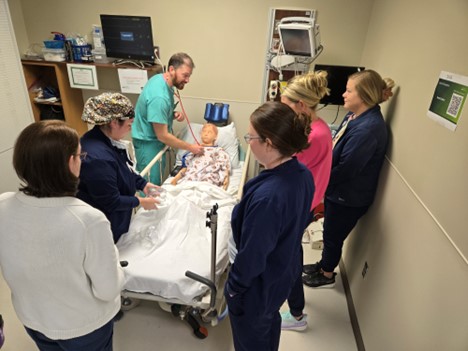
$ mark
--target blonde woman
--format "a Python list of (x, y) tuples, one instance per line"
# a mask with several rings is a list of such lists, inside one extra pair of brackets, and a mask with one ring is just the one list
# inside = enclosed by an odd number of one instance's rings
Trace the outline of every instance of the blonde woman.
[[(311, 130), (308, 137), (309, 147), (297, 154), (297, 159), (309, 169), (313, 177), (315, 188), (315, 193), (311, 205), (309, 223), (313, 217), (313, 211), (322, 201), (327, 187), (330, 176), (332, 157), (332, 139), (330, 129), (326, 122), (319, 117), (316, 112), (317, 107), (320, 101), (324, 96), (329, 94), (329, 90), (327, 87), (327, 72), (323, 71), (318, 71), (296, 76), (291, 79), (281, 95), (281, 101), (289, 106), (298, 114), (307, 116), (311, 121)], [(307, 315), (303, 313), (305, 302), (301, 274), (300, 272), (288, 298), (288, 303), (290, 310), (282, 313), (282, 329), (299, 331), (307, 329)], [(302, 255), (302, 245), (301, 247), (301, 257)], [(300, 264), (302, 266), (302, 257)]]
[(393, 94), (394, 81), (388, 78), (383, 79), (378, 73), (372, 70), (365, 70), (354, 74), (349, 77), (344, 95), (344, 106), (349, 112), (345, 117), (333, 141), (334, 145), (331, 175), (325, 198), (325, 210), (323, 240), (324, 244), (321, 261), (314, 264), (304, 266), (303, 271), (307, 274), (303, 278), (303, 283), (308, 286), (316, 288), (323, 287), (333, 287), (335, 283), (335, 275), (334, 270), (338, 264), (341, 257), (343, 243), (358, 221), (367, 211), (374, 199), (377, 187), (380, 172), (384, 159), (387, 147), (388, 134), (386, 125), (381, 112), (379, 104), (388, 100)]

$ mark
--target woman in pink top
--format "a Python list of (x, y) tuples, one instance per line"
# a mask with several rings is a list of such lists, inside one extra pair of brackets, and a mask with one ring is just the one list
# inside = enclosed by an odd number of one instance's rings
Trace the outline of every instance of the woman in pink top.
[[(293, 77), (288, 83), (281, 95), (281, 101), (289, 106), (298, 114), (303, 114), (309, 116), (311, 120), (311, 131), (308, 138), (310, 145), (308, 148), (297, 154), (297, 159), (305, 165), (311, 171), (315, 186), (315, 192), (311, 207), (311, 221), (313, 217), (313, 211), (321, 202), (324, 196), (330, 177), (332, 158), (332, 139), (330, 129), (327, 124), (316, 113), (316, 109), (320, 101), (324, 96), (329, 94), (329, 90), (327, 87), (327, 72), (323, 71), (316, 71)], [(305, 330), (307, 327), (307, 315), (302, 313), (305, 305), (303, 285), (302, 284), (302, 262), (300, 262), (301, 267), (299, 275), (294, 285), (288, 298), (289, 311), (281, 313), (283, 330)]]
[(281, 101), (291, 107), (296, 113), (310, 116), (311, 120), (311, 130), (308, 140), (310, 144), (309, 148), (297, 154), (297, 159), (305, 165), (306, 165), (313, 175), (315, 187), (315, 194), (311, 206), (311, 211), (322, 202), (329, 180), (331, 170), (332, 154), (332, 139), (329, 125), (316, 115), (316, 108), (322, 98), (330, 93), (327, 87), (327, 72), (323, 71), (317, 71), (293, 77), (288, 83), (281, 95)]

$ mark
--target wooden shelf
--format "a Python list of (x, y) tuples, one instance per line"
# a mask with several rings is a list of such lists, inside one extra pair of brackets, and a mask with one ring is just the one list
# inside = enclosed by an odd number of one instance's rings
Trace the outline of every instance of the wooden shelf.
[[(138, 67), (134, 65), (130, 64), (122, 64), (116, 65), (112, 63), (108, 63), (86, 62), (69, 62), (65, 61), (57, 62), (41, 60), (34, 60), (22, 59), (22, 64), (35, 65), (45, 66), (66, 65), (70, 63), (73, 64), (80, 64), (94, 66), (104, 68), (111, 68), (115, 69), (120, 68), (129, 68), (138, 69)], [(153, 71), (162, 72), (162, 68), (159, 64), (155, 64), (155, 65), (143, 68), (146, 70)]]
[[(35, 121), (41, 121), (41, 108), (48, 105), (53, 106), (62, 106), (65, 121), (69, 126), (77, 130), (81, 137), (88, 129), (87, 124), (81, 120), (84, 103), (81, 89), (71, 88), (68, 77), (67, 64), (72, 62), (55, 62), (39, 60), (28, 60), (24, 59), (22, 62), (26, 83), (28, 90)], [(59, 90), (61, 101), (52, 103), (48, 102), (38, 102), (34, 100), (36, 96), (34, 89), (39, 87), (51, 86)], [(138, 67), (131, 65), (115, 65), (111, 63), (81, 63), (75, 62), (73, 63), (94, 66), (100, 69), (110, 69), (127, 68), (138, 69)], [(163, 72), (160, 65), (149, 66), (143, 69), (147, 71), (149, 75)]]
[[(82, 90), (71, 88), (68, 79), (67, 67), (65, 63), (44, 61), (22, 60), (23, 69), (28, 90), (35, 121), (41, 121), (41, 107), (48, 106), (62, 106), (64, 119), (67, 124), (78, 132), (80, 136), (88, 130), (87, 124), (81, 120), (83, 105)], [(49, 86), (56, 88), (59, 92), (61, 101), (52, 103), (44, 102), (37, 102), (33, 99), (37, 96), (33, 90), (38, 87), (44, 87)]]
[(34, 99), (33, 103), (39, 105), (46, 105), (59, 106), (63, 106), (61, 102), (55, 102), (39, 101), (35, 101)]

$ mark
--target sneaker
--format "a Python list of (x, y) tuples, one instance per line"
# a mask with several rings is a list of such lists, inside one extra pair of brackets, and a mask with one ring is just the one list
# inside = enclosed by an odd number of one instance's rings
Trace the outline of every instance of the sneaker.
[(291, 315), (290, 311), (285, 311), (287, 312), (281, 312), (281, 330), (285, 330), (304, 331), (307, 327), (307, 314), (303, 314), (301, 320), (297, 320), (293, 315)]
[(318, 272), (312, 275), (306, 275), (302, 277), (303, 284), (310, 287), (317, 288), (333, 288), (335, 284), (335, 279), (336, 273), (333, 273), (333, 276), (330, 278), (326, 277), (323, 273), (324, 272)]
[(5, 337), (3, 332), (4, 322), (1, 314), (0, 317), (0, 349), (3, 345), (5, 340)]
[(320, 262), (315, 262), (317, 263), (303, 265), (303, 273), (308, 275), (312, 275), (320, 271)]
[(124, 315), (123, 311), (122, 310), (118, 310), (120, 311), (114, 316), (113, 321), (116, 322), (120, 321)]

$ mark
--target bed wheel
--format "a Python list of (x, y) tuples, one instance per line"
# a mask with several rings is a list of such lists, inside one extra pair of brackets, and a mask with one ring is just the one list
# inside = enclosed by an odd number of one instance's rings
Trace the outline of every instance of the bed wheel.
[(187, 321), (190, 325), (191, 326), (196, 337), (200, 339), (205, 339), (208, 335), (208, 331), (205, 327), (201, 326), (200, 325), (200, 324), (192, 314), (193, 313), (189, 313), (185, 316), (187, 317)]
[(199, 320), (199, 313), (196, 309), (192, 308), (185, 309), (184, 306), (176, 304), (171, 305), (171, 311), (174, 316), (180, 317), (188, 323), (191, 327), (195, 336), (200, 339), (205, 339), (208, 335), (208, 331), (205, 327), (201, 326)]
[(200, 339), (205, 339), (208, 335), (208, 330), (204, 327), (200, 327), (199, 329), (194, 331), (195, 336)]
[(121, 310), (124, 311), (128, 311), (134, 308), (140, 304), (140, 300), (136, 299), (132, 299), (127, 297), (123, 297), (121, 303)]

